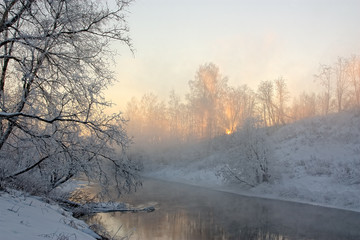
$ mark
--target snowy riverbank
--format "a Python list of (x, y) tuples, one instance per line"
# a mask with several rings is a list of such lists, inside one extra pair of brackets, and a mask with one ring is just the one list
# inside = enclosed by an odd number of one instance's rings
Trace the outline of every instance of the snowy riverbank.
[(66, 211), (58, 205), (52, 202), (47, 202), (39, 198), (31, 196), (15, 191), (10, 193), (0, 192), (0, 229), (1, 239), (7, 239), (26, 240), (30, 239), (35, 240), (51, 239), (58, 240), (85, 240), (100, 239), (100, 237), (90, 229), (86, 223), (73, 217), (71, 212)]
[(167, 167), (160, 170), (145, 174), (145, 177), (166, 181), (182, 183), (211, 189), (219, 191), (234, 193), (245, 196), (258, 197), (268, 199), (273, 199), (280, 200), (303, 203), (313, 205), (360, 212), (360, 206), (358, 196), (360, 196), (359, 186), (332, 185), (327, 178), (316, 178), (297, 179), (293, 181), (281, 180), (281, 182), (273, 183), (265, 183), (253, 188), (249, 188), (235, 184), (225, 184), (216, 176), (216, 172), (207, 170), (203, 170), (193, 171), (190, 173), (182, 169), (181, 170)]
[[(140, 208), (134, 208), (127, 204), (120, 202), (91, 202), (82, 204), (59, 198), (56, 203), (50, 199), (33, 196), (19, 191), (11, 190), (0, 191), (0, 240), (14, 239), (18, 240), (39, 239), (68, 240), (78, 240), (109, 239), (108, 232), (103, 231), (102, 227), (96, 224), (89, 227), (85, 222), (73, 217), (73, 215), (78, 215), (111, 212), (130, 212), (134, 213), (141, 212), (151, 212), (156, 209), (152, 206), (148, 206)], [(80, 181), (74, 181), (67, 184), (62, 188), (62, 192), (67, 191), (73, 191), (75, 188), (87, 186)], [(100, 236), (92, 230), (94, 229), (103, 236)]]
[[(200, 148), (195, 152), (193, 147), (190, 152), (183, 151), (172, 159), (189, 159), (185, 161), (175, 161), (160, 165), (148, 165), (146, 175), (150, 177), (200, 186), (247, 195), (301, 202), (356, 211), (360, 211), (360, 153), (360, 113), (345, 113), (307, 119), (271, 130), (269, 136), (275, 156), (269, 164), (272, 169), (272, 180), (268, 183), (263, 183), (252, 188), (238, 184), (225, 184), (217, 173), (221, 166), (218, 162), (236, 157), (242, 153), (234, 154), (237, 150), (235, 146), (230, 150), (227, 146), (228, 140), (216, 140), (216, 150), (206, 152)], [(167, 153), (160, 158), (170, 157), (171, 153)]]

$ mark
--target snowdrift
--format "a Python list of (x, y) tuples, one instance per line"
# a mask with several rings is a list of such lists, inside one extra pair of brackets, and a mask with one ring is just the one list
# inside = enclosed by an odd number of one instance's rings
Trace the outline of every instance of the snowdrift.
[(51, 239), (71, 239), (82, 240), (101, 239), (98, 235), (88, 228), (90, 227), (82, 221), (74, 218), (71, 212), (66, 211), (55, 203), (47, 203), (36, 197), (28, 196), (19, 192), (12, 192), (11, 194), (3, 192), (0, 192), (0, 233), (1, 239), (7, 239), (26, 240), (30, 239), (34, 240)]

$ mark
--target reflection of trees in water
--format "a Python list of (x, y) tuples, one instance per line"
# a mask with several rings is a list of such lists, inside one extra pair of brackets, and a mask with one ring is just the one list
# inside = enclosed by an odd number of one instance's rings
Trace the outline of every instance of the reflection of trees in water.
[(251, 228), (246, 226), (240, 229), (239, 230), (239, 234), (233, 239), (237, 239), (256, 240), (285, 240), (290, 239), (284, 236), (279, 233), (273, 233), (269, 232), (264, 229), (258, 228)]
[[(223, 229), (219, 226), (214, 223), (213, 218), (213, 213), (210, 211), (205, 214), (205, 216), (202, 216), (201, 213), (193, 214), (189, 214), (189, 212), (183, 209), (179, 209), (181, 210), (168, 213), (160, 219), (160, 231), (165, 228), (165, 232), (169, 233), (167, 237), (164, 233), (162, 233), (162, 237), (166, 237), (169, 239), (224, 239), (225, 235)], [(209, 221), (211, 222), (209, 225)]]
[[(146, 239), (147, 236), (153, 239), (195, 239), (199, 240), (216, 239), (226, 240), (235, 239), (266, 240), (283, 240), (290, 239), (278, 233), (271, 232), (270, 226), (264, 222), (259, 222), (261, 226), (255, 226), (241, 225), (236, 221), (230, 221), (225, 228), (225, 229), (216, 222), (213, 211), (209, 211), (205, 213), (189, 214), (189, 212), (183, 209), (178, 211), (174, 211), (164, 214), (158, 212), (146, 213), (103, 213), (92, 216), (87, 221), (92, 224), (96, 231), (107, 237), (117, 237), (121, 239), (125, 237), (130, 237), (130, 239)], [(106, 229), (102, 227), (100, 226), (106, 226)]]
[[(282, 236), (272, 222), (271, 216), (274, 211), (253, 199), (243, 198), (236, 200), (232, 198), (227, 198), (217, 192), (207, 192), (205, 189), (206, 194), (199, 189), (196, 196), (188, 197), (185, 192), (178, 189), (175, 191), (166, 191), (166, 187), (163, 186), (166, 193), (166, 197), (158, 209), (151, 213), (102, 213), (94, 215), (88, 219), (88, 223), (104, 226), (111, 236), (127, 236), (132, 235), (132, 239), (194, 239), (198, 240), (217, 239), (222, 240), (239, 239), (270, 240), (283, 240), (288, 239)], [(152, 193), (157, 192), (150, 185), (147, 189), (149, 193), (138, 195), (142, 202), (146, 202), (146, 195)], [(99, 228), (100, 232), (104, 233), (103, 229)], [(154, 196), (149, 198), (153, 200)], [(193, 203), (201, 203), (200, 205)]]
[(86, 219), (87, 223), (89, 224), (91, 229), (100, 235), (105, 239), (118, 240), (124, 240), (133, 239), (132, 236), (134, 235), (135, 229), (130, 229), (125, 226), (121, 224), (117, 224), (114, 222), (113, 224), (109, 224), (109, 220), (110, 220), (115, 217), (116, 217), (116, 213), (108, 213), (104, 215), (102, 214), (97, 214), (90, 216)]
[[(102, 233), (108, 231), (111, 236), (117, 232), (119, 236), (133, 235), (133, 239), (196, 239), (202, 240), (211, 239), (228, 239), (225, 234), (224, 230), (219, 226), (215, 225), (213, 219), (211, 211), (205, 216), (196, 215), (198, 216), (189, 215), (187, 211), (184, 210), (180, 210), (164, 214), (160, 214), (156, 212), (150, 213), (104, 213), (97, 214), (86, 220), (89, 223), (107, 227), (106, 230), (99, 228)], [(209, 219), (212, 219), (212, 224), (207, 223)]]
[[(223, 239), (231, 240), (232, 239), (261, 240), (282, 240), (291, 239), (283, 235), (285, 234), (279, 232), (279, 231), (272, 221), (271, 217), (269, 215), (273, 213), (267, 208), (254, 202), (253, 204), (246, 204), (242, 205), (241, 204), (242, 208), (236, 208), (236, 211), (228, 212), (228, 223), (225, 227), (227, 237)], [(226, 214), (223, 215), (226, 217)], [(248, 217), (251, 215), (251, 218)], [(235, 216), (238, 215), (238, 217)]]

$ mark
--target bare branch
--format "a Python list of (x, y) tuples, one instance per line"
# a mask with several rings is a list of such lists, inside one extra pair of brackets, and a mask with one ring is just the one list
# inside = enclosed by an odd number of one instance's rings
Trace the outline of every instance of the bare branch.
[(13, 178), (17, 176), (27, 172), (38, 166), (44, 161), (48, 158), (50, 157), (48, 156), (44, 156), (46, 157), (43, 157), (34, 164), (24, 169), (12, 174), (8, 176), (7, 176), (3, 179), (1, 180), (6, 180), (10, 178)]

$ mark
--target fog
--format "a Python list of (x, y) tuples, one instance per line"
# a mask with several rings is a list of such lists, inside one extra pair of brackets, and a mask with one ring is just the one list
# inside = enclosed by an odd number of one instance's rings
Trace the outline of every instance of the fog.
[(358, 226), (360, 222), (359, 214), (353, 212), (324, 208), (302, 204), (280, 201), (246, 197), (182, 184), (146, 179), (143, 189), (126, 199), (134, 205), (141, 204), (155, 204), (157, 210), (150, 214), (144, 214), (102, 213), (89, 218), (88, 222), (102, 224), (113, 235), (125, 236), (130, 234), (131, 238), (140, 239), (226, 239), (271, 239), (275, 240), (294, 239), (356, 239), (360, 233)]
[[(314, 73), (314, 79), (319, 87), (312, 92), (304, 92), (297, 96), (291, 95), (287, 87), (287, 79), (280, 77), (273, 80), (262, 81), (256, 89), (252, 89), (246, 85), (234, 86), (229, 85), (224, 73), (213, 63), (201, 64), (193, 79), (188, 82), (189, 92), (184, 96), (178, 96), (174, 90), (169, 93), (168, 99), (162, 99), (153, 93), (145, 93), (141, 99), (132, 98), (127, 104), (126, 115), (128, 119), (127, 130), (133, 142), (128, 153), (131, 159), (141, 161), (144, 165), (146, 174), (157, 177), (178, 181), (209, 184), (236, 183), (246, 188), (260, 186), (264, 183), (272, 184), (288, 177), (292, 179), (299, 174), (299, 182), (294, 182), (294, 189), (298, 188), (297, 184), (306, 182), (313, 176), (318, 177), (329, 176), (324, 185), (334, 180), (345, 185), (350, 181), (358, 182), (357, 172), (347, 171), (346, 168), (352, 168), (360, 164), (355, 155), (359, 146), (357, 134), (359, 130), (357, 122), (360, 105), (360, 58), (356, 56), (335, 59), (333, 65), (320, 65), (318, 72)], [(339, 140), (338, 135), (348, 135), (348, 140)], [(258, 191), (267, 191), (268, 186)], [(311, 191), (304, 196), (311, 196)], [(278, 194), (283, 194), (282, 189)]]
[(183, 96), (178, 95), (175, 90), (170, 91), (167, 99), (163, 99), (151, 91), (146, 93), (139, 99), (134, 97), (127, 103), (125, 115), (128, 120), (127, 129), (129, 135), (133, 137), (133, 149), (149, 150), (160, 149), (165, 147), (213, 139), (219, 136), (230, 135), (237, 131), (241, 130), (247, 119), (256, 119), (256, 127), (266, 127), (281, 126), (307, 118), (315, 116), (322, 116), (360, 107), (360, 58), (354, 55), (350, 57), (334, 59), (333, 65), (324, 65), (320, 64), (318, 72), (314, 72), (314, 77), (308, 82), (316, 82), (317, 88), (310, 92), (303, 92), (296, 96), (291, 94), (288, 88), (288, 82), (291, 81), (280, 76), (276, 79), (263, 81), (253, 90), (245, 84), (237, 86), (231, 86), (226, 76), (216, 64), (210, 63), (200, 65), (193, 79), (188, 82), (188, 93)]

